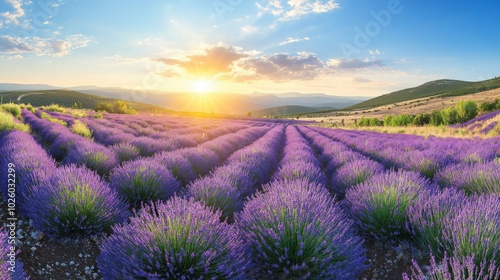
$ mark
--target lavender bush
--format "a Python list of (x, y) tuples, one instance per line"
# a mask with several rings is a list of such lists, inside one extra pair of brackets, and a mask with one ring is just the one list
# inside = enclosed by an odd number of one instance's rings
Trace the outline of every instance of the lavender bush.
[(131, 218), (130, 223), (114, 227), (112, 235), (104, 241), (100, 247), (101, 252), (97, 259), (98, 266), (104, 279), (247, 279), (246, 271), (251, 267), (247, 257), (247, 247), (234, 227), (219, 221), (220, 213), (204, 206), (200, 203), (174, 197), (167, 202), (143, 208), (142, 213), (136, 217)]
[(93, 172), (87, 169), (73, 166), (66, 166), (60, 168), (35, 188), (34, 195), (28, 198), (27, 202), (28, 214), (33, 220), (34, 227), (51, 237), (56, 237), (86, 234), (92, 234), (108, 230), (113, 224), (125, 221), (128, 216), (127, 204), (120, 200), (115, 192)]
[(153, 160), (160, 163), (170, 170), (176, 179), (184, 185), (193, 180), (197, 177), (197, 175), (191, 163), (179, 152), (172, 152), (160, 153), (154, 156)]
[(444, 240), (442, 235), (443, 221), (453, 219), (460, 209), (467, 203), (468, 199), (467, 195), (461, 190), (454, 188), (448, 188), (441, 191), (436, 189), (424, 191), (407, 210), (410, 231), (416, 241), (422, 248), (430, 251), (433, 255), (441, 258), (444, 254), (444, 247), (449, 247), (445, 245), (448, 240)]
[(264, 193), (258, 193), (247, 202), (243, 211), (236, 216), (236, 224), (243, 232), (244, 238), (250, 242), (252, 259), (256, 267), (255, 271), (257, 279), (283, 279), (287, 278), (296, 279), (354, 279), (363, 271), (365, 258), (361, 239), (355, 233), (352, 223), (339, 207), (335, 205), (326, 188), (304, 180), (296, 181), (280, 181), (264, 186)]
[[(17, 251), (13, 256), (10, 256), (11, 253), (10, 248), (13, 245), (8, 243), (8, 232), (1, 228), (0, 229), (0, 243), (1, 247), (0, 248), (0, 280), (19, 280), (30, 279), (26, 275), (23, 268), (23, 263), (19, 259)], [(11, 261), (15, 262), (14, 271), (8, 270), (11, 266)]]
[(474, 280), (487, 280), (500, 279), (500, 267), (495, 266), (495, 264), (484, 260), (478, 265), (474, 262), (475, 257), (474, 255), (465, 257), (449, 257), (445, 256), (443, 260), (439, 263), (437, 263), (435, 257), (431, 255), (430, 267), (427, 268), (427, 272), (425, 272), (414, 260), (411, 269), (411, 274), (409, 275), (405, 273), (403, 275), (403, 280), (425, 280), (429, 279), (442, 280), (457, 280), (461, 279)]
[[(47, 155), (45, 151), (35, 140), (30, 134), (18, 131), (13, 131), (0, 134), (0, 167), (2, 171), (0, 174), (0, 189), (4, 198), (9, 199), (8, 184), (12, 182), (15, 186), (16, 197), (15, 195), (17, 208), (22, 215), (26, 216), (26, 201), (33, 193), (33, 187), (37, 185), (53, 172), (56, 168), (55, 162)], [(13, 164), (13, 170), (15, 170), (15, 178), (9, 177), (9, 164)]]
[(391, 171), (374, 175), (364, 182), (353, 187), (347, 190), (345, 198), (345, 205), (349, 209), (352, 216), (357, 222), (360, 227), (366, 232), (380, 238), (389, 238), (402, 235), (406, 233), (407, 207), (413, 203), (421, 192), (428, 187), (430, 183), (427, 179), (416, 172), (406, 171)]
[(111, 173), (110, 178), (110, 185), (112, 189), (116, 190), (118, 196), (127, 201), (133, 206), (138, 207), (144, 202), (157, 201), (165, 201), (172, 196), (179, 190), (181, 185), (167, 168), (157, 162), (150, 160), (141, 159), (123, 164), (123, 166), (115, 168)]
[(225, 220), (232, 221), (234, 213), (241, 210), (243, 206), (243, 203), (241, 199), (242, 196), (237, 185), (237, 181), (216, 177), (209, 176), (195, 181), (188, 186), (185, 192), (185, 197), (188, 199), (192, 198), (196, 201), (200, 201), (205, 205), (221, 212), (221, 220)]
[(468, 194), (496, 193), (500, 195), (500, 164), (493, 162), (487, 163), (467, 164), (463, 163), (455, 165), (451, 165), (438, 172), (435, 179), (438, 184), (444, 187), (455, 186), (464, 190)]
[(109, 173), (112, 169), (118, 165), (118, 159), (115, 153), (109, 149), (101, 145), (94, 143), (90, 141), (85, 141), (72, 146), (70, 150), (67, 155), (63, 161), (63, 164), (74, 164), (80, 166), (85, 166), (88, 168), (97, 172), (101, 175), (105, 175)]
[(483, 260), (487, 263), (493, 261), (498, 268), (500, 264), (500, 195), (496, 194), (488, 194), (474, 197), (469, 202), (464, 204), (461, 210), (451, 219), (446, 219), (442, 221), (443, 225), (443, 238), (446, 252), (450, 255), (458, 257), (463, 257), (476, 255), (475, 262), (478, 266)]
[(139, 157), (140, 153), (138, 148), (128, 143), (119, 143), (112, 146), (111, 149), (114, 153), (116, 153), (118, 159), (120, 163), (133, 160)]
[(364, 159), (354, 160), (347, 163), (333, 173), (331, 181), (331, 187), (334, 192), (338, 198), (342, 199), (345, 195), (346, 190), (355, 185), (362, 183), (375, 174), (381, 173), (385, 170), (383, 165), (379, 163), (372, 160)]

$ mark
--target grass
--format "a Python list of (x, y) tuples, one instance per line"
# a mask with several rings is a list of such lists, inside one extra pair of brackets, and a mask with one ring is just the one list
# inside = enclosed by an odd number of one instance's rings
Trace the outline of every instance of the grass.
[(51, 117), (51, 116), (44, 112), (42, 112), (40, 117), (43, 119), (45, 119), (51, 122), (58, 123), (64, 126), (67, 126), (67, 124), (66, 122), (56, 118)]
[(13, 116), (9, 113), (5, 113), (7, 112), (0, 111), (0, 132), (13, 130), (17, 130), (29, 132), (30, 129), (28, 125), (15, 122)]
[(92, 133), (85, 124), (78, 120), (75, 120), (74, 124), (70, 127), (70, 130), (74, 133), (90, 139), (92, 137)]
[(12, 103), (8, 103), (0, 106), (0, 109), (13, 115), (14, 117), (18, 118), (22, 115), (21, 114), (22, 111), (20, 106), (16, 104)]

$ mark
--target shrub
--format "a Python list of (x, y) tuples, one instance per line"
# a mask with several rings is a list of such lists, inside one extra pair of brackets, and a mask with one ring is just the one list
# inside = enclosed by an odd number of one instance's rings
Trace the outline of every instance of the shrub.
[(134, 138), (130, 141), (129, 142), (130, 144), (135, 146), (139, 149), (140, 155), (145, 157), (154, 155), (155, 154), (160, 152), (172, 150), (173, 147), (172, 147), (171, 143), (162, 139), (155, 139), (143, 136), (142, 137), (138, 137)]
[(410, 230), (416, 241), (422, 248), (430, 251), (435, 256), (443, 257), (444, 253), (445, 241), (442, 236), (443, 221), (452, 219), (468, 200), (465, 192), (454, 188), (449, 188), (442, 191), (427, 191), (417, 198), (414, 204), (409, 206), (407, 210)]
[(488, 163), (480, 163), (472, 164), (462, 163), (455, 165), (449, 165), (438, 172), (435, 179), (441, 186), (446, 187), (454, 186), (463, 189), (469, 195), (474, 193), (478, 194), (487, 193), (495, 193), (500, 194), (500, 165), (494, 162)]
[(79, 135), (90, 139), (92, 137), (92, 133), (89, 129), (85, 124), (78, 120), (75, 120), (73, 124), (70, 128), (70, 130), (74, 133)]
[(370, 177), (375, 174), (383, 172), (385, 170), (383, 165), (379, 163), (372, 160), (366, 159), (358, 159), (347, 163), (334, 172), (332, 176), (331, 183), (331, 187), (335, 194), (341, 199), (345, 196), (345, 191), (349, 188), (365, 181)]
[(103, 114), (100, 112), (97, 113), (92, 116), (96, 119), (103, 119)]
[(326, 188), (303, 180), (297, 181), (280, 181), (264, 186), (264, 193), (258, 193), (246, 203), (244, 210), (236, 216), (236, 226), (242, 230), (244, 238), (250, 242), (251, 250), (251, 256), (256, 267), (256, 277), (260, 279), (283, 279), (287, 278), (296, 279), (353, 279), (358, 277), (365, 267), (364, 249), (362, 245), (362, 239), (355, 235), (353, 224), (331, 198)]
[(408, 206), (411, 205), (422, 191), (429, 186), (430, 182), (417, 172), (401, 171), (391, 171), (374, 175), (364, 182), (348, 189), (344, 200), (352, 215), (362, 229), (371, 234), (382, 239), (404, 235), (406, 231), (407, 214), (406, 211)]
[(34, 196), (29, 197), (27, 205), (29, 215), (33, 221), (34, 227), (51, 237), (56, 237), (93, 234), (109, 230), (113, 224), (125, 221), (128, 216), (127, 205), (119, 199), (116, 193), (93, 172), (87, 169), (73, 166), (66, 166), (59, 169), (35, 188)]
[(110, 179), (111, 186), (117, 193), (121, 197), (136, 207), (140, 206), (143, 202), (158, 201), (164, 201), (171, 197), (174, 193), (180, 189), (180, 183), (175, 179), (170, 171), (159, 163), (149, 160), (136, 160), (138, 161), (126, 162), (123, 166), (116, 168), (111, 172)]
[(460, 121), (458, 113), (456, 109), (454, 108), (445, 108), (440, 111), (440, 112), (442, 116), (443, 124), (447, 125), (454, 124)]
[(478, 107), (476, 102), (474, 101), (467, 100), (463, 100), (456, 103), (455, 108), (457, 112), (459, 122), (465, 122), (472, 119), (476, 117), (478, 113)]
[(41, 107), (42, 109), (47, 111), (54, 112), (64, 113), (66, 112), (66, 108), (59, 106), (61, 105), (56, 104), (52, 104), (48, 106), (43, 106)]
[(22, 111), (20, 106), (16, 104), (12, 103), (5, 103), (7, 104), (2, 104), (0, 107), (2, 110), (9, 113), (15, 117), (18, 118), (21, 116)]
[(96, 111), (103, 111), (111, 113), (124, 114), (137, 114), (137, 112), (133, 107), (129, 106), (126, 102), (122, 100), (117, 100), (119, 101), (111, 102), (101, 102), (97, 103), (95, 110)]
[(120, 163), (121, 163), (135, 159), (139, 157), (140, 153), (138, 148), (128, 143), (120, 143), (113, 145), (111, 148), (116, 154)]
[(65, 126), (69, 125), (64, 121), (57, 118), (54, 118), (47, 114), (48, 113), (42, 112), (41, 113), (40, 118), (45, 119), (49, 121), (54, 123), (58, 123), (64, 126)]
[(129, 224), (120, 225), (113, 228), (113, 234), (103, 242), (100, 248), (101, 252), (97, 259), (97, 263), (104, 279), (247, 279), (246, 271), (251, 267), (247, 257), (247, 248), (234, 227), (219, 221), (220, 213), (215, 212), (199, 203), (174, 197), (165, 203), (144, 207), (140, 215), (132, 218)]
[(13, 116), (7, 113), (0, 111), (0, 133), (4, 131), (16, 130), (28, 132), (30, 128), (29, 127), (29, 126), (24, 124), (18, 123), (14, 121)]
[(431, 115), (427, 113), (420, 113), (415, 116), (412, 123), (417, 126), (423, 126), (429, 124), (431, 121)]
[(66, 156), (68, 152), (72, 149), (74, 145), (76, 145), (80, 142), (85, 139), (78, 135), (73, 134), (73, 133), (68, 132), (58, 136), (51, 146), (49, 152), (49, 153), (54, 159), (59, 160), (63, 160)]
[(474, 261), (475, 259), (475, 255), (464, 257), (449, 257), (445, 256), (441, 263), (437, 263), (435, 258), (432, 254), (431, 257), (430, 266), (425, 274), (422, 269), (414, 260), (411, 269), (411, 274), (409, 275), (405, 273), (403, 275), (403, 280), (424, 280), (429, 279), (444, 280), (453, 279), (457, 280), (462, 279), (472, 279), (470, 280), (480, 279), (487, 280), (500, 279), (500, 267), (496, 266), (492, 263), (489, 263), (483, 260), (478, 266)]

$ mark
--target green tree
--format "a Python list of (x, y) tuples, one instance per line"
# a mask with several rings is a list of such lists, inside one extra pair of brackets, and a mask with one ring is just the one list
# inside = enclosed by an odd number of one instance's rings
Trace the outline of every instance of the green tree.
[(463, 100), (458, 102), (455, 106), (455, 111), (456, 109), (457, 113), (458, 122), (465, 122), (472, 119), (476, 117), (478, 113), (478, 107), (476, 102), (474, 101), (467, 101)]
[(457, 110), (454, 108), (445, 108), (440, 111), (442, 116), (443, 124), (447, 125), (454, 124), (458, 122), (459, 122), (459, 116)]

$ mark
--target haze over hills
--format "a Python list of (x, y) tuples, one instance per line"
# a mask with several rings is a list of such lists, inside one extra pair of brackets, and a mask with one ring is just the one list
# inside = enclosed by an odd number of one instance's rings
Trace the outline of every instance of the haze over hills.
[[(69, 88), (68, 90), (102, 97), (112, 99), (118, 99), (155, 105), (178, 111), (186, 111), (211, 112), (229, 114), (246, 114), (246, 113), (275, 107), (290, 106), (320, 107), (317, 110), (308, 108), (304, 111), (318, 111), (323, 110), (327, 107), (331, 109), (339, 109), (356, 104), (367, 99), (367, 97), (354, 97), (332, 96), (324, 94), (312, 94), (290, 93), (276, 94), (256, 92), (249, 94), (211, 93), (206, 95), (198, 95), (190, 93), (165, 93), (157, 91), (142, 92), (119, 88), (102, 88), (94, 86), (81, 86)], [(58, 89), (48, 85), (30, 85), (0, 84), (0, 90), (17, 91), (33, 91)]]
[[(120, 88), (104, 88), (93, 86), (83, 86), (66, 89), (70, 95), (74, 92), (82, 93), (109, 99), (118, 99), (154, 105), (177, 111), (214, 113), (223, 114), (234, 114), (241, 115), (251, 111), (254, 115), (265, 116), (275, 116), (316, 112), (332, 110), (356, 110), (397, 103), (425, 97), (440, 96), (451, 96), (471, 94), (492, 89), (500, 88), (500, 78), (495, 78), (484, 81), (472, 82), (446, 79), (428, 82), (416, 87), (401, 90), (386, 94), (367, 100), (367, 97), (355, 97), (335, 96), (318, 93), (314, 94), (305, 94), (294, 92), (289, 92), (277, 94), (258, 92), (247, 94), (213, 93), (208, 94), (178, 93), (166, 93), (158, 91), (143, 92)], [(0, 84), (0, 91), (33, 91), (54, 90), (59, 88), (53, 86), (36, 84), (32, 85), (14, 84)], [(44, 98), (44, 93), (37, 93), (37, 97), (31, 97), (26, 100), (40, 100)], [(82, 97), (75, 93), (74, 99)], [(58, 100), (51, 100), (52, 103)]]

